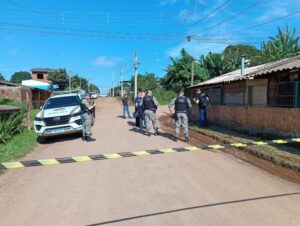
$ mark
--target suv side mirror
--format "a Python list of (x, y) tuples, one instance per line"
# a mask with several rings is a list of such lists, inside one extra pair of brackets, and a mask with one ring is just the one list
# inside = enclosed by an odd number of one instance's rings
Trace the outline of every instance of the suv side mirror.
[(39, 106), (41, 107), (38, 109), (42, 110), (43, 108), (43, 106)]

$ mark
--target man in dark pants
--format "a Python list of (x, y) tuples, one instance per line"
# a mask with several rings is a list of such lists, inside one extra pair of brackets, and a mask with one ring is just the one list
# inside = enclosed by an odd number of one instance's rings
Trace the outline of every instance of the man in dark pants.
[[(191, 109), (192, 105), (190, 99), (184, 96), (184, 91), (182, 88), (179, 92), (177, 97), (172, 100), (169, 106), (169, 111), (170, 109), (171, 114), (174, 114), (175, 124), (175, 134), (174, 141), (176, 142), (178, 139), (180, 131), (180, 127), (182, 126), (184, 128), (185, 142), (189, 142), (189, 138), (188, 119), (188, 110)], [(174, 106), (174, 110), (172, 109)]]
[(200, 126), (206, 127), (207, 125), (208, 127), (207, 113), (207, 109), (209, 105), (209, 97), (204, 93), (202, 93), (200, 88), (198, 88), (196, 94), (195, 98), (193, 100), (197, 105), (198, 103), (199, 109), (199, 120)]
[(82, 121), (83, 125), (82, 134), (83, 132), (82, 140), (88, 142), (95, 141), (95, 139), (91, 138), (92, 116), (93, 118), (92, 112), (94, 111), (96, 104), (95, 104), (91, 106), (89, 103), (90, 98), (90, 94), (88, 93), (86, 93), (84, 98), (82, 99), (80, 105), (81, 105), (82, 117)]
[(158, 126), (156, 118), (156, 111), (159, 104), (156, 98), (152, 95), (152, 91), (150, 90), (148, 90), (145, 97), (143, 98), (139, 104), (139, 106), (143, 107), (143, 112), (146, 128), (148, 137), (149, 136), (151, 136), (150, 129), (151, 131), (151, 124), (150, 126), (151, 122), (155, 131), (154, 135), (159, 135)]

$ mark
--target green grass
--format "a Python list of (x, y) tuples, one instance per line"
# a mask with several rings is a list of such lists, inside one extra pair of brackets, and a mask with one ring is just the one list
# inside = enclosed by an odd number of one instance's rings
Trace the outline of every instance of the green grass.
[(22, 157), (23, 156), (31, 151), (35, 146), (37, 142), (37, 138), (34, 131), (33, 130), (29, 131), (28, 130), (24, 130), (23, 132), (15, 136), (11, 139), (5, 144), (0, 144), (0, 162), (15, 160)]

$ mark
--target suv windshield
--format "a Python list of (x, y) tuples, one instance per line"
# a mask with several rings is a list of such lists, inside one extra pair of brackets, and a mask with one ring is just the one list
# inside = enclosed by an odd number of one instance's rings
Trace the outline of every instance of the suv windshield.
[(62, 97), (50, 98), (45, 105), (44, 108), (45, 109), (59, 108), (64, 107), (76, 106), (80, 104), (80, 101), (78, 96), (70, 96), (66, 97)]

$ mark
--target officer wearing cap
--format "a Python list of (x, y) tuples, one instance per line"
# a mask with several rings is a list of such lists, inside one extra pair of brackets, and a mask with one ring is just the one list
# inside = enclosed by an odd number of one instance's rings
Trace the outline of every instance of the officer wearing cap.
[(86, 91), (85, 96), (81, 101), (80, 105), (81, 105), (82, 116), (82, 120), (83, 126), (82, 131), (83, 135), (82, 140), (87, 142), (96, 141), (91, 136), (92, 116), (93, 117), (92, 113), (96, 105), (97, 104), (93, 104), (92, 107), (89, 103), (90, 98), (90, 94), (87, 92)]
[(184, 91), (182, 88), (179, 92), (177, 97), (172, 100), (169, 106), (169, 111), (170, 109), (171, 114), (174, 114), (175, 124), (175, 134), (174, 141), (177, 141), (179, 136), (181, 126), (184, 128), (185, 142), (189, 142), (189, 138), (188, 121), (188, 110), (191, 109), (192, 105), (190, 99), (184, 96)]
[(158, 127), (156, 117), (156, 111), (159, 104), (156, 98), (152, 95), (152, 91), (150, 90), (148, 90), (145, 97), (140, 101), (139, 106), (141, 106), (143, 109), (143, 116), (145, 123), (148, 137), (149, 136), (151, 136), (150, 129), (151, 131), (151, 122), (153, 125), (153, 127), (155, 131), (154, 135), (159, 135)]

